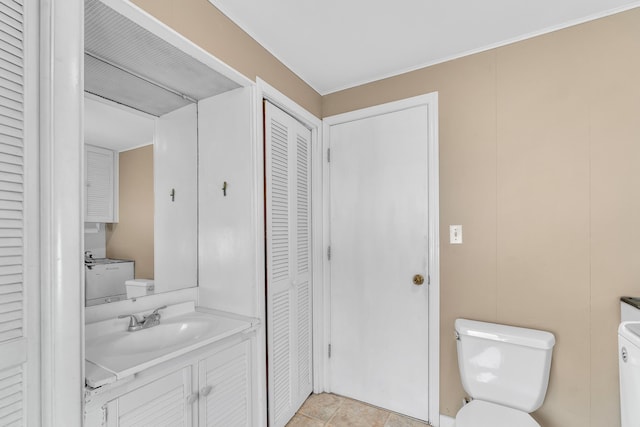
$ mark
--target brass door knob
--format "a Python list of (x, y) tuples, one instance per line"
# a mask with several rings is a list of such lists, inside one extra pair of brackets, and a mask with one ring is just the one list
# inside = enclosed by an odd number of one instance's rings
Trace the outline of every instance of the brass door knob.
[(422, 275), (418, 274), (417, 274), (413, 276), (413, 284), (416, 285), (422, 285), (424, 282), (424, 278)]

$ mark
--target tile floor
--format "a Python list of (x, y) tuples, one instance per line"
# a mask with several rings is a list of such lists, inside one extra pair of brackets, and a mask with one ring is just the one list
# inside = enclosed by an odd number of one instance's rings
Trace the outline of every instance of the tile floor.
[(358, 401), (332, 394), (324, 393), (320, 394), (312, 394), (306, 401), (287, 425), (287, 427), (393, 427), (418, 427), (429, 426), (426, 423), (372, 406)]

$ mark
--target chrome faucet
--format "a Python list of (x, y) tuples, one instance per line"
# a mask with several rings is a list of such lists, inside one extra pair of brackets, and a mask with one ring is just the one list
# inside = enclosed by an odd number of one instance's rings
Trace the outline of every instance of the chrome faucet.
[(119, 315), (118, 318), (129, 318), (130, 320), (127, 330), (128, 332), (132, 332), (152, 327), (160, 324), (161, 315), (159, 311), (167, 308), (167, 306), (165, 305), (155, 309), (152, 313), (148, 315), (143, 317), (142, 321), (138, 320), (136, 316), (132, 314)]
[(142, 327), (143, 329), (155, 326), (161, 323), (160, 322), (161, 315), (158, 310), (162, 310), (167, 308), (167, 306), (165, 305), (155, 309), (150, 315), (146, 316), (143, 318)]

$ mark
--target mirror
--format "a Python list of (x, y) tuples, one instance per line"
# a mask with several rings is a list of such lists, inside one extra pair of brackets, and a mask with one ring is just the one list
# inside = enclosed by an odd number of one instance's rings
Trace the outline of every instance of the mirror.
[[(149, 294), (149, 289), (143, 281), (136, 293), (127, 293), (121, 284), (133, 276), (139, 279), (154, 279), (154, 293), (198, 286), (198, 101), (239, 88), (240, 84), (225, 75), (226, 68), (203, 57), (200, 49), (191, 48), (173, 33), (140, 16), (134, 20), (127, 17), (138, 13), (126, 5), (110, 6), (99, 0), (85, 0), (84, 86), (85, 92), (85, 181), (85, 249), (92, 252), (84, 273), (91, 273), (91, 282), (85, 275), (87, 305), (96, 305)], [(134, 140), (129, 147), (114, 146), (110, 144), (120, 138)], [(136, 134), (134, 122), (140, 122), (146, 131)], [(121, 197), (107, 197), (110, 191), (116, 194), (116, 184)], [(111, 262), (110, 258), (126, 259), (134, 262)], [(99, 268), (95, 258), (103, 258)], [(148, 191), (151, 179), (153, 192)]]
[(87, 93), (85, 97), (85, 161), (86, 165), (85, 230), (85, 293), (87, 306), (102, 304), (197, 286), (197, 105), (193, 103), (159, 117), (155, 117)]
[[(94, 305), (147, 295), (155, 292), (154, 277), (154, 159), (155, 117), (91, 95), (85, 95), (85, 124), (84, 131), (85, 145), (112, 151), (114, 160), (114, 195), (118, 195), (113, 209), (117, 211), (117, 222), (86, 223), (85, 231), (85, 258), (94, 261), (85, 263), (86, 305)], [(96, 164), (87, 161), (87, 175)], [(138, 281), (127, 284), (132, 278)], [(117, 282), (112, 284), (110, 276)], [(126, 262), (112, 262), (118, 260)]]

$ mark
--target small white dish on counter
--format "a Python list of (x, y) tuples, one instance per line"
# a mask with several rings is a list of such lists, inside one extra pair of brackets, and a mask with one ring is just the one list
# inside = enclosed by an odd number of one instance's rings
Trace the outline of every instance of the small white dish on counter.
[[(161, 311), (161, 320), (159, 325), (133, 332), (127, 332), (127, 320), (120, 319), (98, 322), (86, 325), (86, 361), (105, 371), (92, 369), (92, 372), (100, 371), (101, 381), (94, 381), (87, 371), (87, 384), (94, 387), (107, 382), (103, 377), (110, 377), (104, 371), (112, 375), (114, 381), (123, 379), (151, 367), (236, 334), (253, 330), (260, 321), (255, 319), (212, 310), (196, 309), (193, 302), (172, 305)], [(137, 318), (143, 318), (139, 313)]]

